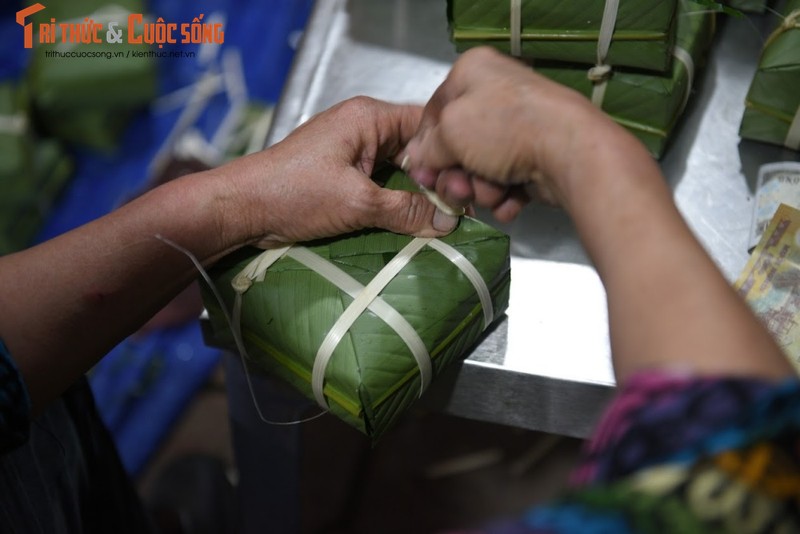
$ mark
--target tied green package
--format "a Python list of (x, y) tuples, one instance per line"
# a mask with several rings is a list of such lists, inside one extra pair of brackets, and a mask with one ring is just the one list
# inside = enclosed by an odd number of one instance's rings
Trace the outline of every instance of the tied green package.
[[(47, 3), (45, 8), (30, 17), (35, 29), (56, 19), (55, 43), (38, 43), (38, 35), (34, 39), (34, 51), (27, 75), (33, 102), (42, 127), (66, 142), (107, 150), (113, 149), (119, 136), (135, 111), (147, 105), (156, 95), (156, 66), (153, 58), (140, 54), (149, 50), (147, 46), (127, 43), (129, 14), (145, 13), (145, 6), (141, 0), (116, 0), (110, 3), (104, 0), (78, 0), (67, 2)], [(62, 33), (60, 23), (83, 23), (88, 19), (103, 26), (98, 35), (100, 43), (69, 42), (75, 35)], [(108, 43), (108, 32), (112, 24), (115, 31), (121, 31), (121, 42)]]
[(740, 135), (744, 138), (784, 146), (791, 149), (800, 150), (800, 0), (791, 0), (785, 5), (783, 21), (768, 38), (762, 51), (758, 66), (746, 98), (745, 109), (740, 129)]
[(726, 0), (724, 3), (734, 9), (742, 11), (757, 13), (763, 13), (766, 8), (766, 0)]
[[(602, 98), (595, 102), (614, 120), (625, 127), (641, 140), (655, 157), (661, 157), (667, 144), (669, 136), (688, 102), (696, 72), (702, 64), (712, 41), (715, 27), (715, 15), (700, 4), (683, 0), (680, 4), (678, 19), (678, 33), (674, 53), (676, 58), (669, 75), (657, 75), (614, 68), (610, 74)], [(587, 69), (582, 66), (566, 66), (536, 62), (536, 68), (538, 72), (560, 83), (576, 89), (591, 99), (595, 96), (595, 84), (587, 77)]]
[[(565, 2), (560, 0), (448, 0), (448, 15), (451, 37), (459, 53), (475, 46), (489, 45), (507, 53), (525, 58), (563, 61), (573, 63), (596, 64), (598, 55), (598, 40), (606, 2), (602, 0), (587, 0), (580, 2)], [(671, 50), (675, 35), (675, 21), (677, 0), (635, 0), (620, 2), (613, 30), (613, 37), (604, 63), (612, 65), (632, 67), (662, 72), (668, 69), (672, 62)]]
[(71, 160), (57, 141), (50, 139), (37, 139), (30, 130), (29, 105), (26, 88), (8, 82), (0, 84), (0, 255), (20, 250), (29, 245), (49, 211), (51, 206), (72, 174), (73, 166)]
[[(494, 319), (507, 308), (510, 282), (509, 238), (488, 225), (464, 216), (453, 233), (437, 240), (421, 240), (384, 231), (368, 231), (266, 253), (252, 249), (240, 251), (222, 260), (209, 272), (236, 324), (237, 293), (232, 286), (234, 280), (240, 292), (241, 333), (247, 348), (248, 368), (282, 377), (308, 397), (328, 406), (332, 413), (376, 440), (410, 407), (424, 389), (446, 366), (464, 355)], [(206, 287), (204, 298), (216, 340), (233, 347), (231, 330), (218, 304)], [(408, 189), (414, 187), (403, 173), (395, 172), (385, 187)], [(374, 300), (366, 296), (384, 276), (389, 281)], [(315, 390), (315, 379), (321, 372), (323, 388)], [(420, 249), (400, 262), (410, 248)], [(392, 267), (400, 268), (392, 277)], [(360, 313), (366, 302), (370, 307)]]
[(0, 198), (6, 196), (17, 187), (21, 187), (18, 183), (26, 176), (31, 176), (33, 163), (32, 157), (33, 137), (31, 133), (29, 115), (29, 103), (26, 91), (22, 87), (10, 82), (0, 83), (0, 194)]

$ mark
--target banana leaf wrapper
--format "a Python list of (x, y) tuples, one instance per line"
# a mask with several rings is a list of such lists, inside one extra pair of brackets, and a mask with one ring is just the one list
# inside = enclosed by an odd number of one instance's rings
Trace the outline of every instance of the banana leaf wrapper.
[[(675, 60), (670, 75), (657, 75), (614, 68), (609, 80), (602, 108), (611, 118), (626, 128), (644, 143), (654, 157), (661, 158), (666, 147), (669, 137), (681, 115), (692, 89), (690, 85), (690, 74), (684, 62)], [(676, 43), (692, 57), (695, 71), (702, 65), (713, 38), (715, 27), (715, 17), (702, 6), (692, 2), (682, 2), (678, 18), (678, 33)], [(582, 66), (564, 66), (537, 62), (536, 67), (538, 72), (591, 98), (594, 86), (587, 76), (587, 69)]]
[(32, 173), (33, 160), (32, 155), (33, 143), (29, 115), (29, 103), (26, 92), (22, 87), (10, 82), (0, 83), (0, 197), (5, 197), (17, 188), (26, 187), (25, 181)]
[(15, 231), (17, 198), (30, 199), (36, 192), (32, 191), (33, 161), (33, 138), (30, 130), (29, 105), (26, 92), (14, 83), (1, 83), (0, 88), (0, 256), (19, 249), (23, 244), (20, 236), (26, 232)]
[(64, 187), (73, 174), (74, 167), (73, 162), (60, 143), (53, 139), (40, 139), (32, 147), (32, 165), (26, 173), (12, 176), (8, 182), (4, 182), (1, 188), (3, 192), (0, 196), (0, 256), (29, 247)]
[[(593, 64), (597, 61), (597, 43), (605, 2), (601, 0), (578, 2), (565, 2), (557, 0), (523, 0), (521, 10), (521, 55), (525, 58), (563, 61), (572, 63)], [(606, 59), (607, 64), (645, 69), (662, 72), (668, 70), (672, 62), (671, 51), (675, 36), (675, 21), (677, 0), (634, 0), (620, 3), (613, 39)], [(459, 53), (476, 46), (489, 45), (509, 54), (511, 33), (510, 27), (511, 9), (509, 0), (448, 0), (448, 15), (451, 37)]]
[[(115, 147), (117, 139), (135, 110), (143, 108), (155, 97), (157, 92), (156, 65), (153, 58), (135, 56), (133, 52), (148, 51), (146, 45), (129, 45), (124, 37), (122, 43), (105, 43), (108, 22), (118, 22), (117, 28), (127, 35), (128, 13), (144, 13), (145, 6), (138, 0), (123, 0), (109, 4), (101, 0), (82, 0), (51, 4), (31, 17), (35, 28), (55, 17), (57, 22), (70, 21), (80, 22), (87, 18), (103, 23), (100, 38), (105, 42), (88, 44), (77, 43), (35, 44), (27, 78), (33, 101), (40, 123), (44, 129), (68, 142), (106, 150)], [(99, 57), (46, 57), (51, 51), (99, 54)]]
[[(248, 352), (250, 368), (281, 377), (313, 400), (311, 377), (315, 356), (325, 336), (353, 299), (325, 278), (291, 258), (284, 256), (267, 270), (263, 281), (254, 283), (242, 298), (241, 329)], [(408, 409), (420, 395), (420, 378), (418, 366), (405, 342), (383, 321), (367, 309), (355, 322), (334, 351), (325, 375), (324, 393), (332, 413), (374, 439), (388, 430)], [(434, 379), (447, 366), (464, 355), (484, 331), (483, 311), (474, 287), (457, 267), (438, 252), (426, 247), (414, 257), (384, 289), (380, 297), (404, 317), (417, 332), (431, 356)], [(477, 269), (490, 291), (496, 317), (500, 316), (508, 304), (510, 279), (509, 237), (476, 220), (464, 216), (455, 232), (440, 240), (456, 248)], [(334, 264), (365, 286), (412, 238), (383, 231), (365, 231), (335, 239), (306, 244), (309, 250)], [(244, 250), (223, 259), (211, 272), (212, 279), (220, 291), (228, 309), (232, 308), (235, 297), (230, 282), (260, 251)], [(230, 330), (217, 303), (206, 288), (204, 298), (215, 335), (222, 342), (231, 342)], [(386, 187), (406, 188), (407, 178), (398, 172)]]
[[(740, 135), (744, 138), (783, 146), (787, 146), (787, 135), (800, 107), (800, 11), (800, 0), (792, 0), (786, 4), (784, 13), (787, 17), (787, 23), (778, 27), (768, 40), (762, 52), (757, 69), (746, 97), (745, 110), (740, 129)], [(788, 17), (791, 13), (795, 13), (795, 18)], [(800, 148), (796, 146), (788, 146), (796, 150)]]
[(36, 139), (31, 130), (29, 115), (29, 100), (24, 86), (3, 82), (0, 86), (0, 256), (29, 246), (56, 198), (72, 174), (72, 161), (57, 141), (50, 139)]
[(764, 13), (766, 6), (766, 0), (726, 0), (725, 4), (733, 8), (741, 11), (757, 13)]

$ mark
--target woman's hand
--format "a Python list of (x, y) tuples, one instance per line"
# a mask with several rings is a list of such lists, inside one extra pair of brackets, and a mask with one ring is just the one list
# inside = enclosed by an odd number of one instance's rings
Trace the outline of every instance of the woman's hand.
[(456, 227), (457, 219), (438, 213), (422, 194), (382, 189), (370, 179), (376, 164), (388, 160), (398, 162), (405, 145), (417, 129), (422, 112), (420, 107), (394, 105), (364, 97), (358, 97), (344, 102), (312, 118), (281, 142), (262, 152), (233, 162), (212, 172), (222, 175), (238, 190), (241, 204), (237, 224), (245, 224), (246, 240), (264, 247), (338, 235), (364, 228), (377, 227), (396, 232), (426, 237), (445, 235)]
[(472, 201), (490, 208), (501, 221), (515, 217), (527, 199), (519, 187), (535, 187), (535, 193), (562, 205), (571, 216), (583, 244), (604, 283), (608, 298), (610, 334), (615, 370), (620, 383), (641, 369), (671, 368), (705, 375), (724, 374), (782, 377), (793, 372), (773, 340), (729, 286), (681, 218), (659, 168), (640, 142), (575, 92), (539, 76), (523, 64), (488, 49), (475, 49), (463, 55), (424, 111), (420, 129), (406, 148), (413, 178), (437, 192), (449, 205), (458, 206)]
[(419, 129), (407, 147), (412, 177), (425, 187), (435, 190), (446, 203), (455, 206), (463, 206), (474, 200), (479, 205), (491, 208), (498, 219), (506, 221), (514, 217), (532, 196), (553, 203), (564, 203), (564, 188), (577, 159), (589, 149), (603, 132), (620, 129), (582, 96), (539, 75), (526, 65), (488, 48), (477, 48), (465, 53), (455, 64), (448, 78), (438, 89), (426, 107)]

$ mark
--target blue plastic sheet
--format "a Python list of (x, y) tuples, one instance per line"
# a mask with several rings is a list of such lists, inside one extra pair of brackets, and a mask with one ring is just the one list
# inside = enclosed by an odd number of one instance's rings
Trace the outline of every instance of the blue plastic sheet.
[[(124, 341), (93, 369), (90, 379), (101, 415), (111, 430), (126, 468), (134, 475), (140, 472), (198, 390), (219, 363), (220, 353), (204, 345), (197, 322), (182, 327), (165, 330)], [(278, 99), (294, 53), (291, 44), (304, 26), (312, 6), (312, 0), (154, 0), (149, 3), (149, 13), (166, 21), (188, 22), (202, 13), (206, 19), (216, 13), (225, 16), (225, 41), (219, 52), (235, 46), (243, 58), (245, 79), (250, 99), (266, 104), (274, 104)], [(179, 113), (179, 109), (168, 113), (143, 112), (135, 118), (123, 136), (116, 153), (105, 154), (84, 150), (75, 150), (76, 174), (36, 240), (43, 241), (104, 215), (134, 195), (146, 185), (148, 165), (167, 136)], [(17, 78), (23, 74), (28, 55), (20, 44), (23, 29), (14, 20), (14, 13), (22, 7), (22, 2), (5, 2), (0, 9), (0, 79)], [(159, 93), (165, 94), (194, 83), (206, 68), (195, 53), (195, 58), (159, 59)], [(195, 127), (210, 138), (230, 104), (222, 94), (212, 99)], [(165, 45), (164, 50), (198, 51), (200, 45)]]

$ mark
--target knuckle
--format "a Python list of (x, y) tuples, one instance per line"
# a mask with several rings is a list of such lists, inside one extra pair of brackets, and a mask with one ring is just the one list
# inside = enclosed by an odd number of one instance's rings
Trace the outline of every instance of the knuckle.
[(395, 191), (388, 195), (383, 195), (382, 202), (374, 204), (378, 210), (375, 214), (377, 220), (381, 221), (380, 226), (395, 231), (407, 233), (423, 227), (426, 210), (425, 201), (422, 195), (416, 194), (409, 191)]
[(368, 115), (375, 109), (377, 102), (375, 99), (365, 96), (356, 96), (344, 101), (340, 105), (340, 110), (346, 114), (355, 116), (356, 117), (363, 117)]
[(441, 112), (439, 118), (439, 123), (441, 128), (447, 130), (459, 121), (461, 114), (460, 106), (457, 106), (458, 102), (454, 102), (449, 105), (444, 107)]
[(348, 197), (349, 201), (346, 210), (351, 213), (357, 214), (356, 218), (358, 226), (367, 228), (375, 226), (375, 222), (380, 216), (381, 211), (385, 209), (382, 203), (382, 198), (379, 187), (366, 183), (360, 183), (354, 187)]
[(487, 46), (479, 46), (471, 49), (464, 53), (462, 57), (464, 62), (479, 64), (494, 60), (496, 58), (500, 55), (494, 48)]

